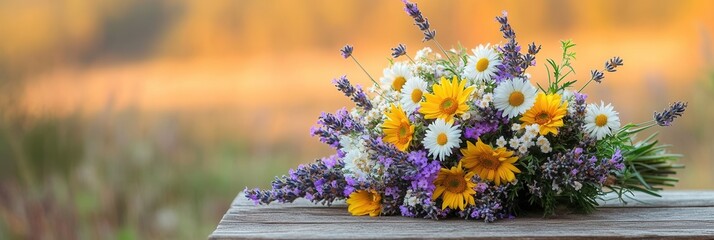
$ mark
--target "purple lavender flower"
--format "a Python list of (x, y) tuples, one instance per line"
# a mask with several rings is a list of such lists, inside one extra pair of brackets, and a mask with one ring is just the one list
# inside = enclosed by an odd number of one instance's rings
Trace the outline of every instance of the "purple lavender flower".
[(582, 148), (578, 147), (565, 153), (558, 153), (548, 158), (541, 166), (541, 170), (543, 175), (543, 179), (552, 184), (551, 189), (558, 189), (571, 188), (577, 191), (584, 185), (602, 187), (609, 175), (621, 171), (624, 167), (623, 158), (620, 150), (618, 148), (610, 159), (599, 159), (593, 155), (584, 152)]
[(656, 122), (659, 126), (670, 126), (674, 119), (681, 116), (686, 109), (687, 105), (687, 103), (679, 102), (674, 102), (676, 103), (670, 105), (670, 107), (664, 110), (661, 113), (657, 112), (654, 113), (654, 118)]
[(540, 51), (541, 47), (539, 44), (537, 47), (535, 43), (531, 43), (528, 47), (528, 52), (524, 55), (520, 53), (521, 48), (516, 41), (516, 35), (508, 21), (507, 12), (504, 11), (502, 16), (497, 16), (495, 20), (501, 24), (500, 30), (507, 41), (504, 45), (499, 47), (499, 51), (501, 51), (503, 55), (502, 65), (497, 66), (498, 71), (495, 80), (497, 84), (507, 79), (517, 77), (524, 77), (525, 70), (530, 66), (535, 65), (535, 55)]
[(614, 57), (605, 63), (605, 70), (609, 72), (615, 72), (617, 71), (616, 68), (623, 65), (623, 62), (621, 58), (616, 56), (617, 57)]
[[(268, 190), (252, 189), (245, 188), (244, 192), (245, 196), (256, 204), (269, 204), (275, 201), (283, 203), (293, 202), (297, 198), (303, 197), (315, 203), (330, 205), (333, 201), (345, 198), (343, 193), (347, 183), (342, 172), (343, 164), (339, 159), (335, 166), (331, 167), (325, 164), (327, 161), (323, 159), (308, 165), (301, 165), (295, 170), (291, 170), (290, 175), (277, 178), (272, 182), (272, 188)], [(334, 159), (334, 156), (329, 157)]]
[(464, 124), (465, 128), (464, 135), (466, 138), (473, 139), (477, 139), (483, 135), (486, 134), (492, 133), (498, 130), (499, 127), (503, 125), (508, 124), (508, 118), (503, 116), (502, 117), (502, 112), (492, 107), (487, 107), (479, 110), (481, 118), (477, 122), (474, 118), (467, 120)]
[(401, 56), (406, 54), (406, 46), (400, 43), (397, 47), (393, 48), (391, 48), (392, 52), (392, 54), (391, 54), (393, 58), (397, 58)]
[(338, 79), (333, 79), (333, 84), (342, 92), (354, 102), (355, 102), (357, 106), (362, 108), (367, 111), (371, 110), (373, 106), (362, 89), (358, 84), (357, 87), (353, 87), (347, 78), (343, 75)]
[(340, 136), (352, 133), (360, 133), (364, 131), (364, 126), (353, 118), (345, 108), (342, 109), (338, 110), (336, 114), (324, 113), (319, 117), (318, 122), (323, 127), (313, 127), (311, 130), (311, 136), (319, 136), (321, 142), (325, 143), (334, 148), (339, 148), (339, 136)]
[(604, 78), (604, 73), (598, 70), (591, 70), (591, 79), (597, 82), (597, 83), (601, 83), (603, 78)]
[(352, 54), (354, 47), (348, 44), (341, 49), (340, 50), (342, 57), (346, 59), (347, 58), (349, 58)]
[(481, 219), (485, 222), (492, 222), (498, 219), (507, 218), (512, 216), (510, 209), (511, 205), (508, 204), (508, 190), (514, 186), (512, 182), (504, 185), (496, 185), (493, 183), (484, 183), (477, 174), (471, 181), (478, 183), (476, 187), (477, 192), (474, 198), (476, 204), (469, 206), (464, 210), (459, 212), (460, 216), (467, 219)]
[(401, 0), (405, 5), (404, 9), (408, 15), (414, 19), (415, 24), (424, 35), (423, 41), (428, 41), (434, 39), (435, 35), (436, 35), (436, 31), (430, 29), (430, 25), (428, 19), (424, 17), (419, 9), (418, 10), (417, 4), (410, 2), (406, 0)]

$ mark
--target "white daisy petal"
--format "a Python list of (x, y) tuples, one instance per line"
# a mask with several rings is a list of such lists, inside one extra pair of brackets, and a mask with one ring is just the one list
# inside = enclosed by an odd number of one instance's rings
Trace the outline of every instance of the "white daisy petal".
[(442, 161), (448, 156), (452, 154), (454, 148), (457, 148), (461, 142), (461, 131), (458, 125), (456, 127), (451, 123), (447, 123), (442, 119), (438, 119), (429, 125), (424, 138), (423, 143), (425, 147), (429, 152), (429, 156)]
[(415, 111), (419, 107), (425, 93), (428, 93), (427, 88), (428, 84), (424, 80), (419, 77), (413, 77), (408, 79), (401, 91), (401, 95), (400, 102), (404, 109), (407, 113), (411, 113)]
[(614, 111), (614, 107), (610, 104), (606, 105), (602, 101), (600, 105), (594, 104), (588, 104), (586, 111), (586, 116), (585, 116), (583, 129), (598, 140), (600, 140), (616, 131), (620, 128), (620, 120), (616, 111)]
[(402, 62), (396, 62), (391, 67), (383, 69), (383, 76), (380, 78), (382, 90), (387, 91), (393, 91), (400, 92), (408, 80), (414, 77), (413, 71), (409, 64)]
[(464, 76), (470, 80), (474, 83), (478, 82), (491, 81), (496, 74), (498, 65), (501, 65), (502, 61), (494, 48), (488, 45), (486, 46), (481, 45), (471, 51), (475, 54), (472, 56), (468, 56), (467, 64), (464, 69)]
[(502, 116), (507, 116), (509, 119), (525, 112), (533, 106), (537, 93), (537, 89), (528, 81), (521, 78), (515, 78), (504, 81), (494, 89), (494, 105), (497, 109), (502, 111)]

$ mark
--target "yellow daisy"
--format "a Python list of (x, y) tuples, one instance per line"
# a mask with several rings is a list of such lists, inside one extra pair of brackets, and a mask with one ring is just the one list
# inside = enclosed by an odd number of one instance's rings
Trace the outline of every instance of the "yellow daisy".
[(452, 209), (459, 209), (464, 210), (467, 205), (475, 205), (474, 194), (477, 192), (474, 190), (475, 184), (471, 180), (475, 173), (471, 172), (464, 172), (462, 168), (461, 162), (456, 166), (455, 166), (450, 169), (442, 168), (438, 174), (434, 183), (436, 187), (435, 191), (432, 196), (432, 200), (436, 200), (437, 198), (442, 197), (442, 210), (448, 207)]
[(433, 85), (433, 94), (425, 94), (426, 101), (422, 102), (419, 112), (425, 115), (425, 119), (434, 119), (439, 118), (443, 119), (447, 122), (453, 122), (453, 118), (455, 115), (462, 114), (470, 109), (466, 103), (467, 99), (473, 91), (475, 87), (465, 87), (467, 81), (463, 80), (459, 81), (456, 76), (450, 82), (444, 77), (442, 77), (440, 83)]
[(348, 206), (348, 210), (352, 215), (357, 216), (367, 215), (368, 214), (373, 217), (379, 216), (381, 212), (381, 195), (374, 190), (357, 190), (359, 191), (352, 192), (346, 201)]
[(539, 93), (534, 104), (530, 109), (526, 111), (520, 119), (525, 125), (538, 124), (540, 128), (539, 131), (541, 135), (546, 135), (549, 133), (558, 134), (558, 128), (564, 126), (563, 117), (567, 114), (568, 102), (566, 101), (561, 101), (561, 96), (558, 94), (551, 94), (547, 95), (543, 93)]
[(497, 186), (503, 183), (511, 182), (515, 180), (515, 173), (520, 173), (521, 171), (513, 165), (518, 159), (518, 157), (514, 156), (514, 151), (509, 151), (503, 147), (496, 148), (495, 150), (490, 146), (478, 139), (478, 140), (475, 146), (472, 142), (467, 142), (467, 148), (461, 150), (463, 157), (461, 160), (465, 168), (478, 174), (480, 178), (485, 180), (494, 181)]
[(408, 148), (413, 137), (413, 134), (415, 130), (415, 126), (411, 124), (406, 114), (402, 109), (401, 106), (396, 105), (392, 105), (390, 111), (386, 113), (387, 117), (386, 121), (382, 124), (382, 128), (385, 135), (383, 138), (383, 141), (393, 143), (399, 150), (404, 151)]

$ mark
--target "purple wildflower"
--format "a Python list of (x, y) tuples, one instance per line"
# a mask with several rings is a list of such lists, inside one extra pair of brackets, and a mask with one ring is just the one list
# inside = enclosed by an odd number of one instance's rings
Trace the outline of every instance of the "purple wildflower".
[(397, 58), (401, 56), (406, 54), (406, 46), (400, 43), (397, 47), (393, 48), (391, 48), (392, 52), (392, 54), (391, 54), (393, 58)]
[(671, 104), (669, 108), (664, 110), (661, 113), (657, 112), (654, 113), (654, 118), (658, 125), (661, 126), (670, 126), (674, 119), (681, 116), (686, 109), (688, 103), (678, 102), (673, 103), (675, 104)]
[[(315, 203), (330, 205), (334, 200), (343, 199), (344, 195), (343, 193), (347, 184), (341, 168), (345, 165), (339, 160), (336, 165), (330, 167), (326, 165), (324, 159), (308, 165), (301, 165), (295, 170), (291, 170), (291, 174), (288, 176), (277, 177), (272, 183), (272, 188), (268, 190), (252, 189), (245, 188), (244, 192), (245, 196), (250, 199), (256, 204), (269, 204), (275, 201), (283, 203), (293, 202), (297, 198), (303, 197)], [(324, 184), (328, 182), (332, 184)]]
[(404, 9), (408, 15), (414, 19), (415, 24), (424, 35), (423, 41), (428, 41), (434, 39), (435, 35), (436, 35), (436, 31), (430, 29), (430, 25), (428, 19), (424, 17), (419, 9), (418, 10), (417, 4), (409, 2), (408, 0), (401, 0), (405, 5)]
[(486, 107), (488, 108), (479, 109), (479, 111), (481, 118), (477, 121), (473, 118), (469, 120), (465, 121), (465, 125), (464, 137), (471, 139), (477, 139), (483, 135), (491, 133), (497, 131), (500, 126), (508, 124), (508, 118), (503, 116), (502, 112), (496, 109), (491, 107)]
[(357, 106), (362, 108), (367, 111), (372, 110), (372, 104), (360, 86), (353, 87), (347, 78), (343, 75), (338, 79), (333, 79), (333, 84), (342, 92), (354, 102), (355, 102)]
[(334, 148), (339, 148), (339, 136), (351, 133), (360, 133), (364, 131), (364, 126), (353, 118), (345, 108), (338, 110), (336, 114), (324, 113), (319, 117), (318, 122), (323, 127), (313, 127), (311, 130), (311, 136), (319, 136), (321, 142), (325, 143)]
[(340, 50), (342, 57), (346, 59), (347, 58), (349, 58), (352, 54), (354, 47), (348, 44), (341, 48)]
[(535, 65), (535, 55), (540, 51), (541, 46), (534, 43), (529, 44), (528, 51), (525, 55), (520, 53), (521, 48), (516, 40), (516, 35), (508, 21), (507, 12), (504, 11), (502, 16), (497, 16), (495, 20), (501, 24), (500, 30), (507, 41), (507, 43), (499, 47), (499, 51), (501, 51), (503, 55), (503, 65), (497, 66), (498, 70), (495, 80), (497, 84), (507, 79), (517, 77), (524, 77), (525, 70), (530, 66)]

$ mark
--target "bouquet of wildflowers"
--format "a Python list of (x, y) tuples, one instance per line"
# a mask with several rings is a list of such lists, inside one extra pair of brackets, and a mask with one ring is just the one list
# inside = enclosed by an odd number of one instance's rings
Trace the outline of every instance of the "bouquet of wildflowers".
[[(345, 199), (350, 213), (354, 215), (396, 215), (437, 219), (453, 216), (490, 222), (500, 218), (512, 217), (525, 210), (542, 210), (547, 215), (554, 214), (557, 207), (565, 206), (584, 212), (594, 211), (598, 204), (596, 200), (608, 193), (613, 193), (623, 201), (634, 191), (655, 195), (664, 186), (672, 186), (678, 180), (671, 177), (680, 166), (673, 163), (680, 155), (667, 153), (653, 135), (641, 141), (635, 141), (635, 134), (654, 126), (667, 126), (684, 112), (687, 103), (676, 102), (662, 112), (655, 112), (653, 119), (644, 123), (622, 125), (614, 107), (601, 101), (590, 102), (583, 89), (592, 82), (599, 83), (624, 64), (621, 58), (615, 57), (605, 62), (603, 69), (592, 70), (588, 81), (579, 89), (574, 88), (576, 81), (568, 79), (575, 72), (570, 63), (576, 58), (572, 41), (562, 41), (562, 57), (558, 60), (546, 59), (548, 85), (535, 84), (525, 70), (536, 65), (535, 59), (541, 47), (533, 43), (522, 49), (505, 13), (496, 18), (505, 41), (498, 45), (482, 45), (470, 50), (460, 48), (447, 51), (436, 41), (436, 33), (416, 5), (405, 0), (405, 10), (425, 36), (423, 41), (435, 43), (441, 54), (426, 47), (411, 57), (402, 43), (392, 49), (393, 60), (378, 80), (365, 71), (374, 84), (367, 92), (358, 85), (352, 85), (345, 76), (333, 80), (333, 84), (357, 105), (354, 109), (322, 114), (311, 133), (336, 150), (336, 154), (290, 171), (289, 175), (275, 178), (270, 190), (246, 189), (243, 193), (257, 204), (268, 204), (274, 201), (285, 203), (300, 198), (329, 205), (336, 200)], [(347, 45), (340, 52), (345, 59), (352, 59), (361, 67), (353, 54), (353, 46)]]

